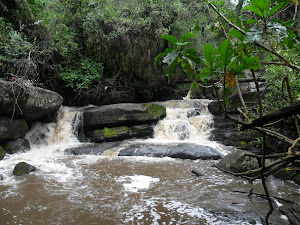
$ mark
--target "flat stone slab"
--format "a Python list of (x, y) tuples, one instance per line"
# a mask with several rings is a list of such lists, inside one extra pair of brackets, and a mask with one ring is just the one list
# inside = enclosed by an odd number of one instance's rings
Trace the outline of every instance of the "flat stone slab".
[(180, 144), (162, 145), (157, 144), (155, 145), (150, 145), (146, 144), (142, 145), (138, 144), (136, 145), (130, 146), (120, 151), (118, 156), (140, 156), (161, 157), (167, 157), (185, 159), (189, 159), (194, 160), (198, 159), (207, 160), (215, 160), (220, 159), (224, 156), (213, 148), (209, 146), (199, 145), (195, 144), (179, 143)]
[(160, 157), (158, 158), (166, 157), (196, 160), (196, 159), (209, 160), (214, 160), (221, 159), (223, 155), (213, 148), (209, 146), (199, 145), (195, 144), (179, 143), (165, 145), (163, 144), (135, 143), (122, 145), (122, 142), (108, 142), (104, 143), (95, 144), (89, 144), (78, 147), (72, 148), (65, 150), (66, 154), (83, 155), (87, 154), (94, 155), (105, 155), (104, 153), (107, 151), (115, 152), (117, 156), (124, 156), (122, 157), (131, 156), (137, 156)]

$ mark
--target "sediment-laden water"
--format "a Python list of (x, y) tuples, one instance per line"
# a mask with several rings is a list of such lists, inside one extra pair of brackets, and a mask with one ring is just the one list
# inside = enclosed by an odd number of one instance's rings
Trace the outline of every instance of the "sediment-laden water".
[[(36, 124), (26, 136), (31, 143), (32, 150), (14, 155), (6, 155), (5, 159), (0, 162), (0, 173), (4, 179), (0, 183), (0, 224), (130, 224), (262, 224), (260, 218), (264, 217), (268, 210), (268, 205), (265, 200), (232, 191), (248, 191), (253, 187), (255, 192), (264, 193), (259, 182), (250, 184), (244, 180), (225, 174), (213, 167), (215, 161), (209, 160), (186, 160), (167, 158), (137, 157), (115, 157), (116, 154), (106, 154), (110, 156), (80, 155), (69, 155), (65, 153), (65, 149), (81, 145), (74, 134), (80, 121), (79, 113), (71, 108), (62, 107), (59, 112), (57, 123), (45, 124)], [(150, 144), (157, 143), (196, 143), (212, 146), (224, 154), (231, 150), (208, 140), (212, 120), (212, 116), (207, 112), (206, 103), (198, 100), (194, 100), (190, 102), (174, 101), (167, 103), (167, 118), (159, 122), (156, 128), (155, 137), (149, 140), (136, 140), (119, 145), (121, 150), (132, 143), (141, 142)], [(298, 186), (291, 182), (284, 182), (270, 177), (268, 183), (271, 194), (284, 198), (295, 200), (299, 200)], [(19, 161), (24, 161), (38, 168), (37, 172), (21, 177), (13, 177), (12, 172), (13, 168)], [(288, 224), (284, 217), (277, 210), (270, 219), (274, 224)], [(205, 176), (197, 177), (191, 173), (194, 168)]]

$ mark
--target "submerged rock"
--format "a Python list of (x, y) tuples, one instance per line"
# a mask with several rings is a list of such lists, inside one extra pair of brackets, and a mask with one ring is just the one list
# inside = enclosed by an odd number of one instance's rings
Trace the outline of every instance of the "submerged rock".
[(30, 150), (30, 144), (28, 140), (26, 139), (21, 138), (19, 139), (14, 140), (7, 142), (4, 146), (4, 148), (7, 153), (12, 154), (20, 152), (22, 152)]
[(18, 163), (15, 167), (13, 171), (13, 175), (17, 176), (21, 176), (27, 174), (29, 174), (31, 172), (36, 171), (36, 167), (32, 166), (33, 165), (28, 164), (25, 162), (22, 162)]
[(66, 149), (65, 151), (67, 154), (82, 155), (100, 155), (104, 153), (105, 151), (114, 149), (120, 147), (120, 142), (106, 142), (98, 144), (96, 143), (92, 144), (88, 144), (73, 148)]
[(8, 140), (11, 139), (16, 139), (24, 137), (28, 129), (28, 127), (26, 121), (22, 119), (14, 119), (7, 117), (0, 117), (0, 139)]
[[(28, 85), (19, 84), (15, 82), (0, 80), (0, 115), (9, 116), (14, 115), (18, 117), (19, 116), (27, 120), (36, 120), (42, 117), (52, 113), (56, 111), (63, 102), (62, 96), (55, 92), (41, 88)], [(19, 96), (16, 100), (15, 96)], [(17, 100), (17, 105), (15, 104)]]
[(6, 152), (0, 145), (0, 160), (1, 160), (5, 157), (6, 153)]
[(246, 151), (238, 150), (231, 152), (218, 162), (217, 166), (225, 170), (230, 171), (235, 173), (246, 172), (246, 171), (255, 169), (259, 168), (259, 166), (256, 158), (255, 158), (247, 156), (244, 155), (249, 152)]

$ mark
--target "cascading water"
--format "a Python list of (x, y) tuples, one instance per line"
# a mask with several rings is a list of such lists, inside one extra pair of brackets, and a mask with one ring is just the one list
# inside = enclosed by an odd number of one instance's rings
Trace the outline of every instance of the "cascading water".
[[(34, 125), (25, 137), (30, 141), (32, 149), (27, 152), (6, 156), (4, 160), (0, 161), (0, 173), (4, 178), (0, 183), (0, 224), (153, 224), (260, 224), (260, 218), (265, 216), (268, 210), (267, 204), (264, 200), (246, 197), (230, 191), (235, 189), (247, 191), (254, 187), (257, 192), (263, 192), (260, 184), (255, 183), (251, 185), (241, 179), (222, 173), (212, 166), (215, 161), (207, 160), (186, 160), (167, 158), (135, 157), (107, 157), (95, 155), (69, 155), (64, 153), (66, 148), (82, 145), (76, 138), (76, 131), (80, 123), (80, 113), (76, 110), (62, 106), (59, 111), (56, 123)], [(207, 110), (207, 101), (190, 100), (188, 101), (173, 101), (167, 102), (167, 117), (158, 123), (155, 129), (155, 137), (148, 140), (135, 140), (130, 143), (143, 142), (148, 144), (159, 143), (167, 145), (171, 143), (192, 143), (211, 146), (221, 151), (222, 146), (208, 139), (212, 121), (212, 117)], [(285, 197), (295, 193), (295, 184), (280, 182), (270, 179), (270, 193)], [(37, 171), (28, 175), (20, 177), (11, 176), (13, 168), (19, 161), (24, 161), (37, 167)], [(205, 175), (201, 178), (197, 178), (189, 172), (195, 168)], [(273, 219), (273, 224), (285, 224), (285, 220), (275, 213), (277, 219)], [(130, 144), (121, 144), (120, 148)]]

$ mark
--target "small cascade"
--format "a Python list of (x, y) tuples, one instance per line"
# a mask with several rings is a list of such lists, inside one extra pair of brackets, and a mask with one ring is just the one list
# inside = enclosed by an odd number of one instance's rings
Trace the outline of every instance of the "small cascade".
[(72, 108), (66, 107), (60, 107), (58, 111), (57, 119), (57, 123), (50, 123), (46, 124), (38, 123), (34, 124), (31, 130), (27, 133), (25, 138), (30, 142), (32, 148), (39, 148), (47, 146), (59, 145), (68, 147), (70, 145), (78, 144), (79, 142), (77, 139), (78, 130), (82, 121), (82, 112), (76, 110)]
[(185, 142), (200, 143), (211, 142), (208, 140), (211, 129), (211, 126), (213, 122), (213, 118), (212, 114), (208, 110), (208, 105), (210, 101), (205, 99), (192, 100), (173, 101), (166, 102), (166, 118), (158, 122), (155, 128), (155, 134), (154, 139), (161, 142), (165, 141), (166, 142)]
[(0, 160), (0, 173), (5, 179), (11, 177), (14, 166), (19, 162), (24, 161), (35, 166), (36, 167), (41, 170), (50, 172), (56, 169), (63, 174), (66, 169), (65, 165), (55, 162), (55, 157), (63, 157), (65, 148), (74, 147), (81, 145), (76, 136), (79, 127), (82, 120), (82, 114), (80, 111), (67, 107), (60, 107), (57, 114), (57, 118), (56, 122), (44, 124), (38, 122), (32, 126), (31, 130), (26, 134), (25, 138), (30, 142), (31, 150), (25, 152), (21, 152), (17, 154), (9, 155), (7, 154), (4, 160)]

